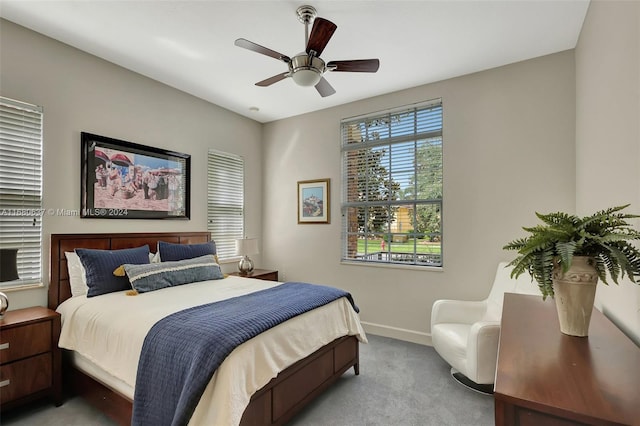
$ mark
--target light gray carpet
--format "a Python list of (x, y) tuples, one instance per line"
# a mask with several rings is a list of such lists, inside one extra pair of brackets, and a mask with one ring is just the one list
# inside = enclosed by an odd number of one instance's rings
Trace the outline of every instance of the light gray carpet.
[[(436, 354), (434, 348), (372, 335), (368, 335), (370, 344), (360, 346), (361, 356), (360, 376), (355, 376), (352, 368), (333, 386), (290, 422), (291, 426), (323, 426), (328, 425), (351, 426), (397, 425), (426, 426), (430, 425), (447, 426), (488, 426), (494, 424), (494, 408), (493, 397), (480, 394), (463, 387), (451, 378), (448, 365)], [(113, 426), (112, 422), (78, 397), (65, 399), (63, 406), (57, 408), (47, 401), (38, 402), (13, 412), (3, 413), (0, 422), (3, 426), (23, 425), (28, 426)]]

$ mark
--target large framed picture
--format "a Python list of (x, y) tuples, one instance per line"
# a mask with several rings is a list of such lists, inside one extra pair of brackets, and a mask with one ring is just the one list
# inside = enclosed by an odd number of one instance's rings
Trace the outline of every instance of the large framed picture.
[(190, 155), (147, 146), (88, 133), (81, 132), (81, 203), (80, 216), (84, 218), (135, 219), (190, 219)]
[(330, 179), (320, 179), (316, 180), (298, 181), (298, 224), (330, 224)]

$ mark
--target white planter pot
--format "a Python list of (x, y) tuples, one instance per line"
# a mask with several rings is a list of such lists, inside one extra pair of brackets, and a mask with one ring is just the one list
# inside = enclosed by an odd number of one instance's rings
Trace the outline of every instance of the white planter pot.
[(554, 295), (560, 326), (560, 331), (567, 335), (584, 337), (588, 335), (589, 324), (593, 308), (598, 278), (594, 259), (589, 257), (575, 256), (567, 272), (563, 274), (561, 266), (555, 266), (553, 273), (553, 281)]

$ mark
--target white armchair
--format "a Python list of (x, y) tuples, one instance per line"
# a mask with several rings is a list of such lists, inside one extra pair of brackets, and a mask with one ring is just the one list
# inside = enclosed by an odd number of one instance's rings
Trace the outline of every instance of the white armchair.
[[(480, 391), (486, 391), (487, 386), (474, 386), (477, 385), (490, 385), (494, 383), (496, 367), (498, 343), (502, 310), (503, 296), (505, 292), (541, 295), (536, 283), (532, 281), (530, 275), (524, 272), (516, 281), (510, 277), (511, 269), (506, 268), (507, 262), (499, 263), (490, 295), (483, 301), (438, 300), (433, 304), (431, 316), (431, 334), (433, 346), (437, 352), (452, 368), (452, 375), (464, 384)], [(464, 377), (458, 377), (460, 372)]]

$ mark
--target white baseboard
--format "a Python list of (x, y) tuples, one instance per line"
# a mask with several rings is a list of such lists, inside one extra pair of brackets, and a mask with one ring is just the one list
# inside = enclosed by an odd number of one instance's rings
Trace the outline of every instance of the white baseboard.
[(378, 324), (361, 321), (361, 323), (366, 333), (380, 336), (387, 337), (410, 342), (430, 346), (432, 346), (432, 342), (430, 333), (419, 332), (417, 331), (400, 328)]

